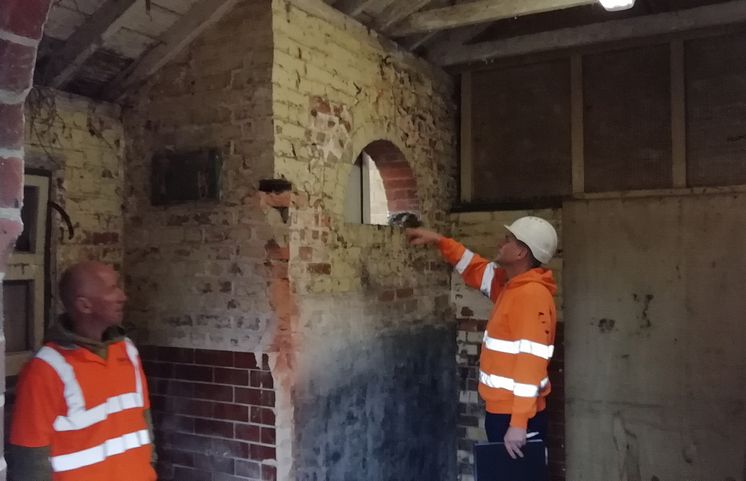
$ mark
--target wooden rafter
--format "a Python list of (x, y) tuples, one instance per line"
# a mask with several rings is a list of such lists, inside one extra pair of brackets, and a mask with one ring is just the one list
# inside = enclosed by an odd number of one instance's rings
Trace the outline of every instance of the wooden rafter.
[(119, 30), (123, 16), (134, 5), (137, 0), (107, 0), (99, 9), (90, 16), (84, 24), (71, 35), (59, 52), (54, 52), (43, 75), (44, 84), (57, 88), (64, 87), (66, 83), (72, 79), (75, 74), (85, 62), (105, 41), (109, 37)]
[(465, 45), (446, 41), (435, 43), (428, 53), (428, 57), (433, 63), (443, 66), (457, 65), (555, 50), (575, 48), (598, 43), (620, 41), (692, 30), (746, 22), (746, 1), (735, 0), (727, 2), (689, 9), (625, 19), (613, 20), (572, 28), (566, 28), (494, 41)]
[[(416, 34), (398, 39), (398, 43), (408, 50), (413, 51), (430, 43), (443, 34), (443, 31), (435, 31), (422, 34)], [(438, 8), (451, 4), (450, 0), (432, 0), (428, 5), (433, 8)]]
[(104, 96), (111, 100), (117, 99), (126, 91), (133, 86), (138, 84), (155, 73), (178, 54), (185, 47), (208, 27), (219, 20), (237, 4), (239, 0), (200, 0), (178, 21), (161, 37), (159, 44), (143, 56), (133, 65), (123, 72), (108, 85), (104, 92)]
[(390, 28), (402, 20), (410, 16), (423, 8), (432, 2), (432, 0), (408, 0), (404, 1), (392, 2), (376, 19), (374, 23), (374, 28), (380, 32), (387, 33)]
[(441, 31), (437, 31), (424, 34), (415, 35), (400, 39), (398, 43), (411, 52), (421, 47), (425, 46), (434, 40), (444, 33)]
[(489, 28), (490, 24), (479, 24), (462, 27), (451, 30), (434, 32), (438, 40), (434, 42), (428, 48), (428, 53), (427, 57), (440, 58), (444, 53), (445, 49), (459, 49), (464, 48), (467, 43), (481, 34)]
[(365, 10), (375, 10), (381, 8), (385, 8), (390, 2), (390, 0), (339, 0), (333, 4), (335, 8), (352, 17), (358, 18)]
[(413, 14), (401, 22), (388, 32), (389, 36), (397, 37), (448, 29), (494, 21), (502, 19), (541, 13), (595, 3), (596, 0), (480, 0), (446, 7), (427, 10)]

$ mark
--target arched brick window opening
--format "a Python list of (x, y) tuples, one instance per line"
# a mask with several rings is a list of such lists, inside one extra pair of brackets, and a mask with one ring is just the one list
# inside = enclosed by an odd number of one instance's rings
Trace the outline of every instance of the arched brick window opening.
[(386, 140), (377, 140), (367, 145), (358, 156), (348, 178), (345, 208), (345, 222), (379, 225), (400, 224), (411, 224), (421, 215), (414, 174), (402, 151), (391, 142)]

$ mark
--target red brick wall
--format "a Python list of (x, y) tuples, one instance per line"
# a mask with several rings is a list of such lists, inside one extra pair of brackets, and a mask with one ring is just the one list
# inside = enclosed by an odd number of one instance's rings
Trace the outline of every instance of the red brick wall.
[(391, 142), (379, 140), (371, 143), (363, 149), (375, 162), (383, 181), (387, 199), (389, 212), (393, 213), (405, 211), (412, 212), (419, 212), (420, 208), (417, 193), (416, 179), (409, 163), (402, 152)]
[(143, 346), (140, 350), (149, 384), (159, 460), (158, 469), (160, 481), (276, 481), (275, 425), (275, 396), (273, 379), (269, 368), (267, 355), (256, 356), (251, 353), (150, 346)]
[[(4, 276), (8, 254), (11, 252), (16, 239), (22, 230), (20, 211), (22, 203), (22, 185), (24, 130), (24, 102), (31, 86), (38, 44), (42, 36), (43, 27), (50, 7), (50, 0), (2, 0), (0, 11), (0, 282)], [(4, 356), (0, 360), (0, 380), (5, 378), (5, 363)], [(0, 481), (4, 481), (6, 477), (5, 462), (0, 469)], [(0, 326), (2, 326), (2, 295), (0, 290)], [(5, 352), (4, 340), (0, 345), (0, 351)], [(0, 457), (4, 453), (0, 446)]]
[[(484, 404), (478, 397), (479, 356), (483, 334), (487, 321), (476, 319), (459, 319), (458, 338), (459, 360), (458, 364), (460, 388), (459, 392), (458, 444), (459, 480), (464, 481), (473, 479), (473, 460), (470, 454), (474, 443), (487, 437), (483, 434), (484, 418)], [(549, 418), (549, 428), (548, 445), (549, 449), (551, 481), (565, 481), (565, 460), (564, 439), (565, 423), (564, 400), (564, 348), (563, 323), (558, 323), (555, 344), (555, 352), (549, 367), (549, 375), (552, 385), (552, 392), (549, 398), (547, 411)], [(479, 430), (481, 438), (475, 437), (475, 430)]]

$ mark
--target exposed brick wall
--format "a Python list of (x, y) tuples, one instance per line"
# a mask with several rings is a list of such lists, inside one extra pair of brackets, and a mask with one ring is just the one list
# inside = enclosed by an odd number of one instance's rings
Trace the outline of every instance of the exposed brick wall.
[[(268, 249), (285, 244), (276, 210), (261, 206), (259, 180), (272, 177), (271, 47), (272, 37), (269, 1), (242, 1), (222, 20), (199, 36), (189, 47), (130, 97), (124, 116), (127, 135), (126, 169), (125, 256), (130, 311), (128, 316), (140, 327), (142, 336), (149, 344), (231, 350), (262, 350), (272, 342), (274, 316), (268, 301), (268, 282), (274, 272), (267, 264)], [(216, 147), (222, 155), (220, 201), (192, 202), (166, 206), (150, 205), (150, 165), (153, 154), (169, 151), (185, 152)], [(226, 48), (241, 45), (247, 48)]]
[[(123, 171), (124, 137), (120, 108), (113, 104), (100, 102), (54, 90), (36, 87), (30, 94), (26, 103), (26, 167), (50, 173), (50, 199), (63, 207), (72, 222), (74, 237), (70, 240), (68, 228), (57, 212), (51, 211), (51, 244), (47, 247), (53, 254), (50, 269), (50, 279), (57, 279), (59, 273), (71, 264), (83, 260), (95, 259), (121, 267), (123, 262)], [(56, 287), (53, 281), (50, 297), (56, 300)], [(56, 313), (53, 301), (52, 314)]]
[(164, 481), (276, 481), (275, 393), (268, 355), (238, 352), (147, 346), (142, 346), (140, 350), (149, 384), (159, 460), (158, 468), (159, 478)]
[(385, 191), (389, 213), (393, 213), (405, 211), (419, 213), (419, 204), (416, 178), (409, 163), (403, 153), (393, 143), (386, 141), (375, 141), (365, 147), (365, 151), (374, 161), (382, 179)]
[[(266, 376), (293, 362), (286, 354), (295, 310), (288, 274), (288, 226), (289, 192), (260, 191), (260, 182), (273, 178), (272, 61), (272, 14), (269, 0), (242, 0), (223, 19), (205, 31), (176, 58), (130, 95), (123, 113), (126, 134), (125, 251), (127, 293), (130, 298), (128, 318), (136, 324), (141, 342), (156, 347), (214, 349), (240, 358), (256, 351)], [(184, 152), (214, 147), (221, 153), (220, 196), (218, 201), (152, 206), (150, 200), (150, 165), (153, 154), (169, 151)], [(272, 376), (273, 384), (264, 386), (263, 396), (273, 398), (272, 422), (259, 432), (276, 438), (277, 444), (254, 439), (211, 440), (212, 445), (226, 443), (238, 450), (231, 455), (236, 461), (217, 460), (235, 473), (216, 475), (213, 480), (262, 479), (248, 460), (271, 450), (272, 463), (262, 466), (266, 479), (274, 479), (275, 467), (289, 464), (273, 461), (290, 451), (288, 431), (292, 429), (291, 387), (284, 376)], [(214, 379), (211, 392), (225, 396), (231, 385), (236, 394), (231, 412), (269, 414), (266, 407), (247, 408), (243, 380)], [(171, 460), (174, 472), (164, 473), (177, 479), (201, 479), (199, 455), (185, 457), (176, 450), (178, 459)], [(201, 409), (204, 404), (224, 401), (193, 399), (186, 393), (175, 391), (162, 397), (179, 409)], [(175, 371), (151, 375), (168, 386), (180, 386), (185, 367), (175, 363)], [(234, 419), (234, 436), (254, 436), (256, 420)], [(167, 431), (166, 442), (175, 437), (170, 416), (155, 419), (158, 429)], [(224, 368), (199, 366), (194, 372), (211, 371), (218, 377)], [(194, 421), (195, 437), (205, 422)], [(208, 426), (222, 427), (226, 425), (212, 422)]]
[[(493, 305), (477, 291), (466, 287), (458, 274), (453, 272), (451, 300), (455, 307), (458, 326), (457, 342), (458, 346), (457, 362), (459, 373), (458, 459), (459, 481), (473, 481), (473, 443), (486, 440), (484, 429), (484, 404), (477, 393), (480, 352), (483, 334)], [(552, 383), (552, 392), (548, 400), (550, 467), (551, 481), (565, 481), (564, 429), (565, 425), (564, 408), (564, 324), (562, 320), (562, 254), (561, 245), (558, 254), (549, 265), (558, 284), (559, 290), (555, 300), (557, 304), (559, 321), (555, 343), (555, 353), (550, 363), (549, 376)], [(480, 212), (452, 214), (449, 218), (452, 236), (473, 250), (488, 258), (496, 253), (498, 243), (504, 235), (503, 226), (524, 215), (535, 215), (545, 218), (554, 224), (561, 238), (561, 210), (543, 210), (539, 211)]]
[[(50, 5), (50, 0), (5, 0), (0, 11), (0, 179), (2, 179), (0, 199), (0, 282), (4, 277), (7, 258), (12, 250), (15, 241), (22, 230), (20, 211), (22, 204), (22, 177), (24, 153), (24, 126), (23, 105), (32, 83), (36, 53)], [(5, 369), (4, 357), (0, 362), (0, 387), (4, 387)], [(0, 480), (5, 480), (6, 475), (5, 461), (0, 464)], [(0, 326), (2, 326), (2, 294), (0, 290)], [(5, 352), (4, 339), (0, 344), (0, 352)]]
[(455, 111), (452, 82), (447, 75), (408, 54), (322, 2), (273, 1), (274, 60), (273, 86), (275, 177), (288, 179), (294, 185), (289, 224), (290, 252), (289, 275), (299, 308), (291, 343), (295, 351), (294, 434), (294, 480), (317, 480), (446, 479), (455, 476), (456, 371), (453, 363), (455, 324), (448, 310), (447, 271), (432, 250), (408, 247), (401, 228), (344, 223), (344, 212), (347, 178), (360, 152), (376, 140), (371, 153), (386, 184), (389, 210), (418, 210), (428, 225), (441, 229), (455, 191)]

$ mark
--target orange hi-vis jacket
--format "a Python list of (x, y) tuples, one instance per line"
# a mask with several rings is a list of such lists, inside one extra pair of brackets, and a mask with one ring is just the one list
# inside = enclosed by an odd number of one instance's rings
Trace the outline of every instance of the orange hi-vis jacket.
[(34, 448), (48, 447), (53, 481), (155, 481), (157, 476), (151, 465), (152, 446), (145, 413), (149, 406), (148, 390), (137, 349), (128, 338), (109, 344), (105, 360), (84, 347), (67, 348), (55, 343), (47, 343), (25, 367), (19, 380), (15, 409), (10, 436), (10, 443), (17, 446)]
[(499, 268), (495, 264), (475, 254), (454, 240), (445, 238), (438, 243), (444, 258), (456, 268), (468, 286), (477, 288), (495, 303), (487, 324), (480, 356), (480, 375), (479, 392), (486, 404), (486, 410), (491, 413), (511, 415), (510, 426), (526, 429), (529, 418), (546, 408), (546, 397), (551, 390), (547, 370), (554, 348), (556, 321), (556, 310), (553, 297), (557, 289), (550, 270), (537, 267), (508, 280), (505, 271)]

